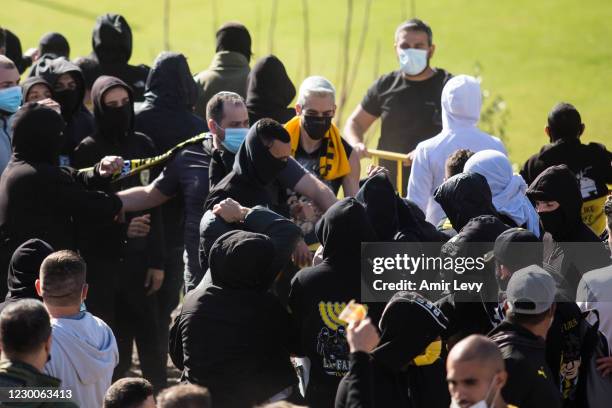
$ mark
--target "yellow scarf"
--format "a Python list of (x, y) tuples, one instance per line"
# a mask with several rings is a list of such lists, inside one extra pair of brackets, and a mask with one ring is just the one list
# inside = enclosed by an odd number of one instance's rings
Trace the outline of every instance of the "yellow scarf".
[[(333, 180), (344, 176), (350, 173), (351, 169), (350, 163), (342, 142), (339, 130), (333, 123), (330, 128), (322, 140), (327, 146), (326, 154), (321, 154), (319, 165), (320, 176), (326, 180)], [(291, 154), (294, 158), (298, 147), (301, 128), (299, 116), (296, 116), (284, 125), (290, 135), (291, 141)]]

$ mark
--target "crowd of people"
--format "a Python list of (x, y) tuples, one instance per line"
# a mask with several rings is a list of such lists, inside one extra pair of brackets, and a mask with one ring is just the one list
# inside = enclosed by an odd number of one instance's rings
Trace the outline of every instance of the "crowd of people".
[[(337, 90), (324, 76), (307, 76), (296, 90), (280, 59), (270, 54), (250, 65), (252, 56), (250, 31), (238, 22), (223, 24), (216, 33), (216, 49), (210, 67), (194, 75), (184, 54), (162, 51), (151, 65), (129, 65), (133, 44), (130, 26), (121, 14), (99, 16), (92, 31), (92, 54), (71, 60), (69, 40), (59, 33), (45, 33), (37, 47), (23, 52), (17, 35), (0, 27), (0, 298), (0, 388), (55, 388), (54, 399), (27, 406), (69, 406), (119, 408), (289, 407), (336, 408), (440, 407), (607, 408), (612, 400), (612, 215), (612, 155), (603, 144), (580, 141), (586, 127), (576, 107), (563, 101), (549, 111), (545, 133), (549, 141), (516, 172), (501, 140), (478, 129), (483, 97), (478, 79), (431, 66), (435, 48), (431, 27), (415, 18), (398, 25), (393, 42), (400, 68), (377, 79), (341, 129), (334, 122)], [(481, 281), (481, 291), (399, 291), (384, 302), (366, 302), (367, 315), (348, 321), (338, 317), (351, 300), (362, 300), (362, 242), (422, 243), (444, 258), (481, 257), (486, 261), (480, 271), (436, 271), (424, 278)], [(406, 154), (411, 165), (403, 168), (407, 197), (397, 194), (395, 162), (361, 169), (360, 160), (370, 155), (363, 136), (377, 119), (382, 120), (378, 148)], [(168, 359), (181, 373), (180, 384), (168, 386)], [(142, 377), (133, 377), (135, 344)]]

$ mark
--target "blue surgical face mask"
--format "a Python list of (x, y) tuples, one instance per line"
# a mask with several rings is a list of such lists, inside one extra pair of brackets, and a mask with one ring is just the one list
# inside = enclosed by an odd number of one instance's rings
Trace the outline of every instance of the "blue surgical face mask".
[(22, 92), (21, 87), (17, 86), (12, 87), (0, 90), (0, 110), (10, 113), (15, 113), (19, 108), (21, 104), (22, 100)]
[(427, 66), (428, 61), (427, 59), (428, 55), (428, 51), (426, 50), (411, 48), (401, 49), (399, 56), (400, 67), (402, 71), (406, 74), (410, 76), (414, 76), (419, 74), (425, 70)]
[(246, 137), (249, 129), (247, 128), (225, 128), (225, 137), (222, 143), (225, 148), (229, 151), (235, 154)]

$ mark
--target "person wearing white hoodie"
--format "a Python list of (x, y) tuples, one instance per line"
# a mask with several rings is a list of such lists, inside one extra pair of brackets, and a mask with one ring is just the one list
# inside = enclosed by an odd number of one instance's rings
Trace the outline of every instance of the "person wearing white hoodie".
[(496, 150), (506, 155), (507, 151), (499, 139), (478, 129), (477, 124), (479, 120), (482, 102), (481, 88), (477, 79), (467, 75), (458, 75), (449, 80), (443, 88), (441, 99), (442, 111), (442, 131), (437, 135), (418, 144), (416, 148), (407, 190), (407, 198), (417, 204), (426, 215), (426, 220), (436, 225), (445, 218), (444, 210), (433, 200), (433, 194), (436, 188), (443, 183), (445, 175), (445, 162), (448, 156), (458, 149), (468, 149), (475, 152), (488, 149)]
[(36, 289), (51, 316), (52, 334), (51, 358), (45, 366), (45, 373), (62, 379), (61, 388), (72, 391), (73, 399), (82, 407), (102, 407), (106, 390), (111, 386), (113, 370), (118, 363), (118, 350), (115, 338), (109, 326), (100, 319), (80, 307), (87, 296), (86, 265), (82, 258), (74, 252), (66, 250), (51, 253), (41, 264), (39, 279), (35, 282)]

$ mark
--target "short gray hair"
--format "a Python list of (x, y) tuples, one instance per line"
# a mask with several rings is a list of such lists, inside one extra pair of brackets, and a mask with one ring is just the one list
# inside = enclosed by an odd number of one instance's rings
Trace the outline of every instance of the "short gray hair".
[(298, 96), (297, 103), (303, 106), (305, 105), (306, 99), (312, 95), (319, 96), (331, 96), (335, 102), (335, 89), (331, 82), (325, 78), (321, 76), (310, 76), (305, 79), (302, 83), (300, 87)]

